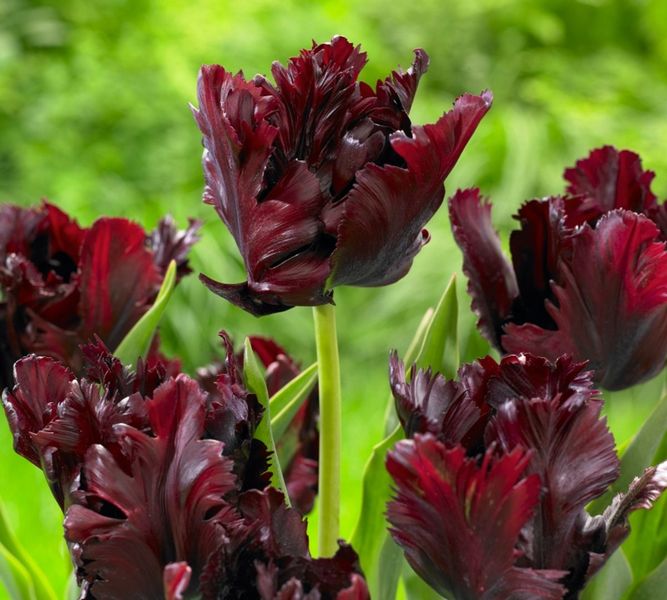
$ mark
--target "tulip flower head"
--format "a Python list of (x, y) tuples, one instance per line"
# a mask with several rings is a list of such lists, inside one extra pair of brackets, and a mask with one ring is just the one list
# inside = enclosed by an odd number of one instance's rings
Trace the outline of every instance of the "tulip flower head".
[(426, 53), (417, 49), (412, 66), (405, 72), (398, 70), (374, 88), (358, 80), (367, 55), (340, 36), (328, 43), (315, 45), (289, 61), (287, 68), (275, 62), (272, 68), (274, 83), (261, 76), (246, 81), (241, 73), (234, 75), (217, 65), (201, 67), (198, 88), (199, 109), (192, 109), (203, 136), (205, 184), (204, 201), (212, 205), (231, 232), (246, 264), (247, 281), (239, 284), (222, 284), (202, 274), (201, 278), (211, 290), (255, 315), (274, 313), (298, 305), (319, 305), (332, 302), (332, 289), (337, 285), (380, 286), (395, 282), (407, 273), (416, 254), (430, 237), (423, 227), (444, 200), (443, 183), (493, 100), (491, 94), (464, 95), (433, 125), (413, 126), (408, 116), (420, 79), (429, 64)]
[(297, 510), (286, 507), (282, 493), (270, 486), (268, 449), (253, 437), (263, 411), (255, 396), (244, 388), (240, 367), (228, 337), (223, 335), (228, 354), (216, 381), (216, 393), (208, 393), (199, 383), (159, 360), (148, 363), (140, 362), (136, 372), (127, 370), (100, 342), (84, 347), (86, 377), (80, 378), (50, 357), (29, 356), (16, 362), (16, 387), (2, 399), (18, 452), (42, 468), (65, 514), (64, 528), (83, 598), (102, 600), (122, 598), (166, 598), (172, 600), (191, 598), (320, 598), (334, 600), (364, 600), (369, 597), (354, 550), (343, 542), (332, 558), (314, 559), (309, 554), (305, 523)]
[(623, 389), (648, 379), (663, 369), (667, 356), (667, 207), (658, 203), (650, 188), (653, 172), (642, 170), (640, 158), (632, 152), (606, 147), (594, 151), (564, 173), (568, 184), (566, 195), (530, 201), (522, 206), (517, 216), (522, 227), (510, 236), (511, 265), (502, 253), (498, 237), (490, 222), (490, 206), (475, 189), (458, 191), (449, 201), (454, 236), (464, 255), (464, 271), (468, 277), (473, 310), (479, 315), (478, 326), (487, 339), (503, 352), (528, 352), (555, 360), (564, 353), (588, 361), (600, 385), (608, 389)]
[(613, 438), (600, 414), (602, 400), (593, 386), (592, 373), (566, 356), (553, 363), (530, 355), (510, 355), (497, 364), (490, 356), (460, 369), (457, 381), (446, 381), (442, 375), (412, 369), (409, 378), (395, 355), (391, 358), (390, 377), (400, 419), (410, 439), (398, 443), (388, 456), (387, 467), (395, 483), (396, 495), (387, 507), (391, 533), (415, 571), (440, 594), (457, 599), (538, 598), (574, 598), (629, 534), (628, 515), (637, 508), (649, 508), (667, 487), (667, 463), (649, 468), (632, 482), (626, 494), (619, 494), (601, 515), (590, 516), (584, 507), (605, 492), (620, 474)]
[(40, 208), (23, 208), (7, 204), (0, 207), (0, 289), (4, 298), (0, 305), (0, 389), (11, 384), (11, 369), (16, 360), (32, 352), (61, 360), (77, 373), (81, 372), (84, 360), (79, 346), (98, 337), (110, 348), (115, 349), (132, 327), (152, 305), (171, 259), (177, 262), (179, 277), (188, 273), (187, 253), (197, 238), (198, 222), (191, 221), (188, 230), (178, 231), (170, 218), (163, 219), (154, 232), (148, 234), (138, 225), (124, 218), (100, 218), (89, 228), (82, 228), (66, 214), (51, 204), (45, 202)]

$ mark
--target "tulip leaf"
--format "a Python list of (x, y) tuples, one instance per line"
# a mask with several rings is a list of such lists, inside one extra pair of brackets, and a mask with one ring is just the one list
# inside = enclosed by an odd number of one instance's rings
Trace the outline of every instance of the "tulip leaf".
[(427, 584), (424, 580), (420, 578), (406, 562), (403, 571), (403, 581), (405, 588), (407, 600), (440, 600), (441, 596)]
[(623, 549), (627, 556), (636, 581), (641, 581), (651, 573), (663, 560), (667, 559), (667, 524), (665, 520), (667, 516), (667, 497), (662, 496), (649, 510), (640, 510), (630, 516), (631, 534), (624, 544)]
[(76, 574), (76, 570), (73, 570), (70, 575), (68, 579), (64, 595), (64, 600), (78, 600), (81, 594), (81, 590), (77, 582)]
[[(391, 480), (385, 466), (386, 453), (404, 436), (400, 424), (388, 437), (374, 447), (364, 471), (361, 510), (351, 541), (352, 545), (358, 553), (371, 593), (371, 597), (384, 598), (394, 598), (398, 581), (397, 576), (392, 590), (385, 589), (380, 594), (380, 585), (384, 579), (394, 575), (395, 570), (400, 573), (400, 562), (402, 558), (402, 552), (388, 536), (385, 514), (386, 505), (391, 495)], [(391, 544), (390, 548), (385, 548), (385, 543)], [(381, 551), (385, 560), (380, 560)], [(398, 560), (399, 568), (395, 567)]]
[(145, 357), (150, 347), (151, 342), (168, 303), (175, 288), (176, 280), (176, 262), (172, 260), (169, 265), (159, 292), (153, 305), (132, 328), (114, 351), (115, 356), (124, 364), (135, 366), (138, 357)]
[[(14, 585), (18, 585), (22, 580), (24, 572), (30, 588), (39, 600), (56, 600), (56, 596), (45, 575), (15, 537), (6, 518), (2, 505), (0, 503), (0, 544), (3, 554), (0, 560), (0, 581), (4, 582), (9, 589), (11, 585), (4, 579), (13, 573)], [(18, 564), (20, 569), (13, 568)]]
[(279, 440), (300, 408), (311, 393), (317, 381), (317, 363), (314, 363), (290, 381), (270, 398), (269, 403), (271, 414), (271, 426), (273, 433), (275, 439)]
[(587, 584), (581, 596), (581, 600), (621, 600), (632, 584), (633, 580), (632, 570), (622, 549), (618, 549), (609, 559), (600, 572), (595, 575)]
[(655, 600), (659, 598), (664, 598), (667, 587), (667, 558), (644, 579), (638, 584), (628, 596), (632, 600)]
[(403, 359), (406, 364), (413, 364), (417, 359), (424, 345), (424, 341), (431, 324), (435, 312), (433, 308), (429, 307), (423, 316), (412, 340), (405, 354)]
[(32, 580), (27, 570), (21, 563), (4, 545), (0, 543), (0, 583), (8, 592), (10, 600), (38, 600), (34, 588)]
[(269, 397), (264, 375), (252, 347), (250, 339), (246, 337), (244, 345), (244, 378), (247, 389), (256, 395), (264, 410), (264, 414), (255, 432), (255, 438), (264, 443), (272, 454), (270, 468), (272, 484), (284, 493), (286, 504), (290, 504), (286, 486), (280, 464), (271, 425), (271, 415)]
[[(452, 379), (456, 376), (459, 361), (458, 350), (458, 304), (456, 292), (456, 275), (453, 274), (435, 309), (429, 324), (425, 332), (422, 344), (415, 361), (420, 368), (425, 369), (430, 368), (434, 371), (443, 373), (447, 378)], [(409, 366), (407, 360), (405, 366)]]
[(646, 467), (657, 464), (656, 457), (659, 448), (663, 443), (664, 432), (667, 421), (667, 393), (663, 392), (661, 398), (651, 414), (626, 448), (621, 457), (620, 476), (605, 494), (591, 503), (588, 509), (592, 514), (600, 514), (609, 505), (616, 494), (624, 492), (635, 477), (640, 475)]

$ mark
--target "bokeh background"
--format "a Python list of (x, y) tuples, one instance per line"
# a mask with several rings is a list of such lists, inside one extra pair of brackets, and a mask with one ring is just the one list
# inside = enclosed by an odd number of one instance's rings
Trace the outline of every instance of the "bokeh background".
[[(194, 269), (225, 281), (241, 281), (245, 274), (231, 237), (201, 200), (200, 137), (187, 105), (194, 101), (198, 66), (215, 62), (250, 75), (268, 72), (272, 60), (286, 61), (313, 40), (324, 41), (339, 33), (362, 45), (370, 59), (362, 78), (372, 83), (398, 65), (409, 66), (414, 48), (423, 46), (431, 56), (430, 72), (423, 78), (412, 114), (416, 123), (435, 121), (459, 93), (492, 88), (496, 101), (447, 182), (448, 191), (475, 184), (494, 199), (494, 218), (505, 242), (516, 210), (524, 200), (563, 191), (562, 170), (596, 146), (611, 144), (636, 150), (657, 174), (653, 189), (661, 199), (667, 196), (667, 4), (661, 0), (420, 0), (332, 0), (319, 2), (303, 0), (64, 0), (56, 1), (0, 0), (0, 201), (29, 205), (47, 197), (87, 225), (102, 214), (131, 217), (150, 229), (168, 211), (183, 225), (189, 215), (205, 220), (203, 238), (191, 256)], [(387, 394), (387, 358), (390, 348), (405, 349), (424, 311), (435, 303), (452, 273), (460, 271), (460, 254), (453, 243), (445, 209), (431, 223), (432, 242), (419, 255), (409, 276), (387, 289), (337, 289), (344, 392), (344, 465), (343, 534), (349, 536), (356, 518), (363, 466), (372, 446), (381, 438)], [(225, 327), (239, 343), (248, 334), (272, 335), (305, 365), (315, 359), (310, 310), (303, 308), (256, 320), (209, 294), (193, 275), (178, 287), (160, 333), (168, 354), (179, 355), (188, 371), (220, 354), (216, 332)], [(0, 497), (21, 540), (58, 588), (64, 586), (70, 569), (61, 540), (61, 520), (38, 471), (14, 455), (4, 417), (0, 421)], [(629, 437), (655, 402), (660, 382), (653, 381), (629, 394), (613, 396), (608, 411), (619, 444)], [(462, 355), (469, 360), (489, 351), (474, 330), (464, 279), (460, 277)]]

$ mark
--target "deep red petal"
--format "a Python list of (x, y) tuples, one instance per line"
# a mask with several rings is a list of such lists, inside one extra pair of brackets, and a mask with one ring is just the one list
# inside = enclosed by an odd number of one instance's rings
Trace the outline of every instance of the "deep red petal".
[(149, 235), (149, 245), (153, 255), (153, 260), (160, 273), (164, 275), (171, 261), (175, 261), (177, 265), (177, 273), (179, 278), (191, 272), (188, 262), (188, 255), (193, 245), (200, 239), (199, 232), (202, 225), (201, 221), (189, 219), (188, 229), (178, 230), (172, 217), (166, 216), (160, 220), (157, 226)]
[(515, 275), (501, 249), (498, 235), (491, 224), (491, 205), (482, 198), (478, 189), (459, 190), (449, 201), (450, 219), (455, 240), (463, 252), (463, 270), (468, 278), (468, 292), (472, 299), (472, 308), (479, 318), (478, 327), (487, 339), (499, 349), (502, 325), (510, 316), (513, 303), (518, 294), (518, 287)]
[(83, 243), (79, 268), (81, 272), (81, 309), (82, 324), (81, 337), (86, 341), (97, 335), (113, 350), (150, 306), (160, 286), (160, 276), (154, 264), (152, 254), (146, 247), (146, 234), (140, 226), (122, 218), (102, 218), (94, 223)]
[(496, 413), (486, 430), (486, 444), (497, 443), (505, 453), (519, 447), (532, 451), (527, 473), (539, 475), (543, 490), (524, 548), (531, 566), (541, 569), (576, 570), (581, 559), (577, 542), (579, 519), (587, 503), (603, 494), (619, 473), (619, 463), (615, 449), (615, 442), (604, 420), (600, 416), (602, 401), (592, 386), (591, 375), (583, 371), (583, 365), (574, 363), (566, 357), (551, 365), (543, 359), (521, 356), (521, 362), (501, 362), (501, 379), (490, 383), (489, 399), (496, 407)]
[(405, 367), (394, 351), (390, 357), (390, 385), (395, 399), (397, 412), (405, 433), (409, 438), (418, 433), (431, 433), (437, 436), (440, 441), (451, 444), (462, 443), (482, 419), (482, 410), (471, 398), (464, 386), (454, 381), (448, 381), (440, 374), (434, 374), (430, 370), (424, 371), (413, 366), (407, 377)]
[(184, 562), (172, 563), (166, 566), (164, 570), (164, 580), (165, 600), (183, 600), (186, 591), (190, 581), (192, 572), (190, 567)]
[(31, 434), (40, 431), (56, 416), (57, 407), (65, 398), (70, 390), (70, 385), (74, 376), (65, 366), (50, 358), (33, 356), (20, 359), (14, 366), (14, 377), (16, 384), (13, 390), (2, 397), (2, 401), (14, 441), (14, 448), (16, 452), (40, 467), (40, 451), (33, 442)]
[(554, 328), (554, 323), (546, 309), (545, 301), (553, 298), (551, 283), (558, 275), (558, 263), (561, 253), (565, 248), (567, 237), (565, 226), (565, 213), (563, 199), (555, 197), (542, 200), (533, 200), (523, 205), (515, 217), (521, 223), (521, 228), (512, 232), (510, 238), (510, 247), (513, 267), (515, 272), (520, 295), (513, 307), (513, 322), (529, 322), (547, 328)]
[(70, 508), (65, 519), (66, 539), (82, 548), (78, 561), (79, 576), (88, 581), (95, 597), (163, 596), (163, 570), (169, 563), (186, 561), (192, 568), (192, 580), (196, 582), (210, 555), (221, 547), (225, 525), (239, 519), (224, 500), (224, 495), (236, 488), (231, 461), (222, 456), (222, 443), (201, 438), (204, 432), (205, 398), (195, 383), (183, 375), (160, 386), (148, 403), (150, 422), (155, 438), (126, 425), (115, 426), (129, 464), (129, 472), (122, 468), (107, 449), (99, 445), (91, 447), (86, 456), (85, 472), (85, 505)]
[(571, 240), (572, 256), (562, 261), (559, 276), (561, 284), (554, 287), (555, 304), (549, 304), (548, 310), (558, 329), (554, 331), (542, 329), (534, 325), (507, 325), (502, 340), (503, 347), (510, 352), (529, 352), (555, 360), (561, 354), (571, 354), (579, 360), (588, 360), (600, 384), (609, 389), (622, 389), (652, 377), (663, 368), (667, 354), (667, 254), (663, 244), (657, 241), (659, 233), (655, 225), (646, 217), (625, 211), (613, 211), (600, 219), (596, 229), (586, 226)]
[[(492, 450), (485, 455), (481, 465), (474, 459), (466, 458), (465, 450), (459, 446), (449, 449), (429, 435), (417, 435), (414, 440), (400, 442), (388, 455), (387, 467), (396, 484), (397, 496), (389, 503), (387, 515), (394, 540), (402, 547), (412, 568), (441, 595), (467, 598), (497, 598), (496, 590), (503, 590), (510, 597), (516, 581), (525, 588), (525, 580), (517, 576), (517, 568), (513, 566), (516, 545), (521, 529), (531, 516), (539, 498), (540, 482), (537, 476), (522, 477), (530, 458), (520, 448), (494, 460)], [(540, 578), (536, 571), (532, 584), (546, 598), (562, 598), (563, 588), (546, 577)]]
[(436, 124), (412, 128), (411, 138), (400, 132), (392, 135), (391, 144), (394, 150), (405, 162), (405, 167), (369, 165), (357, 174), (355, 186), (344, 201), (343, 215), (338, 230), (337, 246), (332, 258), (332, 285), (348, 284), (366, 286), (385, 285), (401, 278), (407, 273), (414, 257), (429, 237), (422, 229), (441, 204), (444, 194), (443, 184), (477, 126), (490, 107), (492, 98), (490, 92), (479, 96), (464, 95), (458, 98), (452, 110), (444, 115)]
[(565, 170), (564, 177), (569, 184), (567, 190), (571, 195), (582, 195), (585, 199), (583, 208), (596, 211), (598, 217), (614, 209), (625, 209), (640, 213), (652, 209), (656, 204), (656, 197), (649, 187), (655, 175), (652, 171), (643, 171), (640, 157), (633, 152), (626, 150), (619, 151), (610, 145), (591, 151), (587, 158), (579, 160), (574, 167)]

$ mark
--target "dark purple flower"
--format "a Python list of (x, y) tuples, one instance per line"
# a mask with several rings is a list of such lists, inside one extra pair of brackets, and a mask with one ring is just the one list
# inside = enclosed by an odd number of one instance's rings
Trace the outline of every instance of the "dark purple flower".
[(11, 367), (16, 360), (30, 353), (54, 357), (79, 373), (84, 364), (79, 345), (91, 341), (96, 335), (113, 350), (154, 301), (169, 262), (176, 259), (180, 275), (188, 273), (186, 253), (197, 238), (198, 223), (192, 221), (187, 231), (177, 231), (169, 218), (162, 220), (155, 232), (147, 235), (139, 225), (122, 218), (100, 218), (89, 228), (83, 228), (52, 204), (44, 203), (40, 208), (22, 208), (11, 205), (0, 206), (0, 289), (4, 298), (0, 305), (0, 360), (0, 389), (11, 384)]
[(255, 315), (274, 313), (298, 305), (317, 305), (332, 302), (332, 289), (338, 285), (377, 286), (395, 282), (407, 273), (416, 254), (430, 237), (423, 227), (442, 203), (444, 181), (491, 104), (491, 93), (460, 96), (452, 109), (433, 125), (413, 126), (408, 116), (420, 77), (427, 70), (428, 56), (420, 49), (407, 73), (399, 70), (373, 88), (357, 79), (366, 61), (366, 54), (340, 36), (328, 43), (315, 45), (291, 60), (286, 68), (275, 62), (272, 69), (275, 85), (260, 75), (247, 82), (241, 73), (233, 75), (218, 65), (201, 67), (198, 88), (199, 109), (193, 111), (203, 135), (206, 188), (203, 200), (213, 206), (232, 233), (245, 262), (248, 280), (239, 284), (222, 284), (202, 275), (202, 280), (211, 290)]
[(458, 191), (450, 200), (450, 214), (454, 235), (464, 254), (464, 271), (468, 277), (473, 310), (478, 314), (480, 331), (503, 352), (530, 352), (554, 360), (565, 353), (588, 362), (600, 385), (609, 389), (626, 388), (656, 375), (664, 366), (667, 355), (667, 254), (665, 247), (667, 228), (667, 209), (658, 203), (649, 186), (654, 173), (642, 170), (639, 157), (631, 152), (605, 147), (597, 150), (564, 173), (569, 184), (566, 195), (530, 201), (522, 206), (517, 216), (522, 227), (510, 236), (512, 266), (502, 253), (498, 237), (490, 222), (490, 207), (477, 190)]
[(530, 355), (509, 355), (499, 363), (488, 357), (460, 369), (458, 381), (446, 381), (442, 375), (412, 369), (408, 380), (403, 366), (394, 355), (391, 362), (391, 383), (402, 424), (413, 440), (402, 442), (389, 454), (388, 467), (398, 493), (387, 509), (393, 537), (404, 550), (411, 565), (437, 591), (458, 598), (575, 598), (629, 533), (628, 515), (637, 508), (649, 508), (667, 486), (667, 463), (648, 469), (632, 483), (628, 492), (617, 496), (603, 515), (590, 516), (584, 507), (605, 493), (620, 474), (613, 438), (600, 414), (603, 402), (593, 386), (593, 374), (566, 356), (553, 363)]
[(210, 391), (185, 375), (174, 373), (175, 365), (153, 356), (130, 372), (99, 342), (83, 348), (86, 378), (80, 379), (53, 358), (30, 356), (16, 362), (16, 387), (2, 398), (18, 452), (42, 468), (65, 514), (65, 532), (84, 597), (97, 600), (121, 598), (274, 598), (295, 598), (366, 599), (368, 595), (354, 551), (344, 544), (334, 558), (313, 560), (309, 554), (305, 523), (297, 510), (286, 507), (282, 494), (268, 485), (268, 449), (252, 437), (263, 414), (257, 399), (244, 388), (239, 365), (228, 337), (222, 333), (228, 355)]

